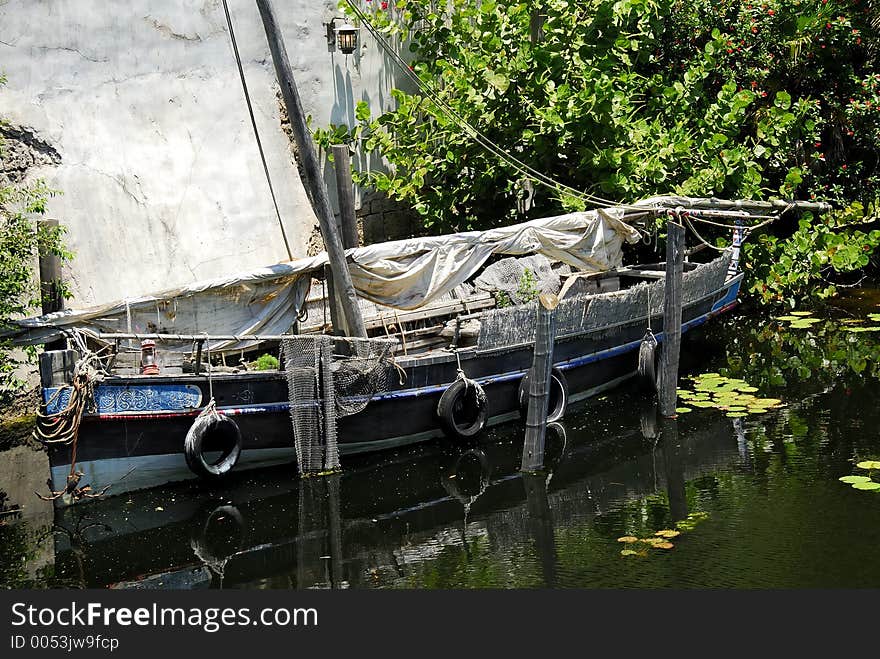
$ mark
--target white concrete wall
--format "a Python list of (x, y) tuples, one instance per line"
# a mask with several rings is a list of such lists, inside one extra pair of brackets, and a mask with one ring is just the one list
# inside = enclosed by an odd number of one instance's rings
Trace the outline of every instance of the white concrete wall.
[[(61, 164), (33, 172), (64, 193), (51, 201), (49, 214), (69, 227), (68, 244), (76, 255), (67, 272), (75, 297), (70, 307), (98, 303), (277, 262), (287, 258), (246, 109), (220, 0), (0, 0), (0, 71), (8, 77), (8, 85), (0, 91), (0, 116), (33, 128), (61, 154)], [(334, 1), (276, 0), (275, 4), (306, 113), (312, 115), (313, 126), (354, 122), (354, 104), (363, 98), (379, 111), (390, 103), (391, 67), (370, 40), (356, 57), (328, 52), (323, 23), (339, 12)], [(260, 132), (284, 222), (295, 256), (305, 255), (306, 241), (316, 222), (291, 157), (288, 140), (281, 130), (274, 72), (257, 6), (253, 0), (228, 0)]]

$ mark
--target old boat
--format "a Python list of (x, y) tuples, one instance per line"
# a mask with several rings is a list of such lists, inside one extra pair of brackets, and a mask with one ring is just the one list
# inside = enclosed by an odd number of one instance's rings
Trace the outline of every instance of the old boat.
[[(284, 263), (232, 277), (86, 309), (63, 311), (18, 322), (17, 342), (42, 343), (64, 337), (68, 348), (44, 352), (41, 358), (42, 405), (38, 430), (50, 453), (52, 495), (60, 505), (101, 493), (109, 495), (195, 477), (213, 480), (227, 472), (296, 460), (303, 474), (338, 469), (340, 455), (387, 449), (443, 436), (452, 442), (477, 435), (487, 426), (519, 417), (524, 405), (524, 381), (532, 364), (537, 301), (517, 304), (525, 278), (533, 292), (550, 292), (559, 296), (549, 420), (561, 418), (568, 404), (623, 383), (639, 372), (639, 349), (647, 337), (662, 344), (664, 263), (624, 267), (622, 247), (643, 237), (634, 225), (674, 210), (690, 222), (705, 216), (743, 218), (788, 209), (790, 205), (659, 196), (636, 204), (541, 219), (495, 230), (400, 241), (347, 250), (347, 259), (370, 339), (332, 336), (323, 279), (326, 255)], [(705, 263), (685, 262), (683, 280), (682, 333), (735, 307), (742, 275), (738, 270), (740, 232), (731, 247)], [(282, 357), (277, 369), (256, 371), (248, 367), (248, 356), (270, 352)]]

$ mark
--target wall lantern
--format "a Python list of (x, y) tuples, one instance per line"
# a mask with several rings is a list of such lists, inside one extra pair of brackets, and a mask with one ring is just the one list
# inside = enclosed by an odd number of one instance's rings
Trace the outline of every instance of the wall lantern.
[[(352, 25), (344, 19), (339, 17), (335, 17), (325, 24), (327, 33), (328, 50), (333, 51), (337, 47), (343, 54), (348, 55), (352, 54), (357, 47), (359, 29)], [(337, 27), (335, 23), (337, 19), (345, 22), (341, 25)]]

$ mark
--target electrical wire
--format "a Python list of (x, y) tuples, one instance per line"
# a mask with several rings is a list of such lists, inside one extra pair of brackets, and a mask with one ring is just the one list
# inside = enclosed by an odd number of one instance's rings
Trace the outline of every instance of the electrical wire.
[(289, 260), (293, 260), (293, 256), (284, 227), (262, 144), (256, 122), (237, 43), (227, 0), (222, 0), (228, 29), (243, 91), (252, 127), (261, 159), (264, 172), (268, 185), (284, 243)]
[(473, 126), (462, 117), (418, 76), (376, 29), (363, 11), (350, 0), (346, 0), (347, 5), (361, 21), (380, 46), (400, 69), (417, 87), (423, 95), (437, 105), (462, 130), (484, 148), (521, 174), (533, 179), (538, 183), (556, 191), (561, 191), (596, 206), (614, 206), (634, 210), (645, 210), (644, 206), (628, 205), (575, 189), (552, 178), (538, 171), (501, 148), (483, 133)]

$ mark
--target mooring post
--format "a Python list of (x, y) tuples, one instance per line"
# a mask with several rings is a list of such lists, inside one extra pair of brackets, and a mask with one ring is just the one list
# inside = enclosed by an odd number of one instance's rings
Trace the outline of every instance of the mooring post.
[(673, 521), (679, 521), (685, 519), (688, 514), (688, 508), (680, 442), (676, 419), (661, 419), (661, 434), (665, 476), (670, 512)]
[(348, 335), (366, 338), (366, 332), (347, 264), (343, 246), (319, 165), (316, 150), (307, 127), (304, 112), (292, 72), (281, 32), (271, 0), (256, 0), (261, 16), (278, 80), (302, 166), (303, 182), (318, 220), (325, 246), (331, 266), (334, 283), (334, 290), (344, 313)]
[(554, 527), (547, 489), (547, 478), (544, 474), (526, 473), (522, 475), (526, 493), (529, 527), (541, 562), (544, 579), (544, 587), (555, 587), (558, 560), (555, 542)]
[(678, 376), (681, 336), (683, 262), (684, 257), (685, 231), (683, 225), (671, 219), (667, 223), (667, 246), (664, 307), (663, 341), (661, 351), (658, 395), (660, 415), (667, 418), (674, 417), (677, 404), (676, 392)]
[(522, 458), (521, 470), (525, 472), (536, 472), (543, 468), (545, 438), (553, 362), (553, 352), (556, 325), (555, 310), (559, 302), (557, 296), (548, 292), (539, 296), (537, 310), (535, 347), (532, 366), (529, 372), (529, 384), (525, 439)]
[(352, 180), (349, 145), (345, 144), (331, 146), (336, 176), (337, 192), (339, 204), (339, 225), (344, 249), (358, 247), (357, 221), (355, 211), (354, 189)]

